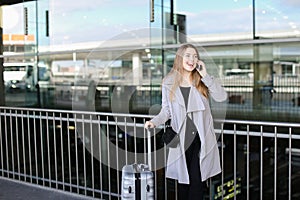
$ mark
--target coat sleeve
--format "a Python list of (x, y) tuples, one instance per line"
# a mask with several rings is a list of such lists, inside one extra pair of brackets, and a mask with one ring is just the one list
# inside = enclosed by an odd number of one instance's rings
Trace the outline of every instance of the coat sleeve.
[(157, 115), (150, 121), (153, 122), (155, 126), (159, 126), (159, 125), (164, 123), (169, 119), (171, 115), (170, 113), (169, 102), (169, 98), (168, 94), (169, 94), (167, 87), (163, 85), (162, 88), (162, 107), (158, 115)]
[(226, 101), (227, 97), (227, 93), (220, 83), (215, 80), (214, 78), (207, 74), (207, 75), (200, 80), (208, 87), (209, 91), (209, 93), (214, 100), (218, 102)]

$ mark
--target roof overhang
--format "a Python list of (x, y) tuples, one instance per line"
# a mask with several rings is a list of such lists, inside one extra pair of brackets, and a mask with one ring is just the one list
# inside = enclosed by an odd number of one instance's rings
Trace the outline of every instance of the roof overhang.
[(7, 5), (11, 5), (21, 3), (32, 1), (37, 1), (35, 0), (1, 0), (0, 2), (0, 6)]

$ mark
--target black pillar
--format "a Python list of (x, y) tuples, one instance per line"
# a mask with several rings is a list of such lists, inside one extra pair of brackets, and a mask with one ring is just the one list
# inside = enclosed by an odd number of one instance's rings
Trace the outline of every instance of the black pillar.
[[(6, 105), (5, 104), (5, 91), (3, 75), (3, 68), (4, 70), (3, 61), (4, 63), (3, 57), (0, 57), (0, 106)], [(3, 56), (3, 32), (2, 23), (3, 19), (2, 14), (2, 8), (0, 5), (0, 55)]]

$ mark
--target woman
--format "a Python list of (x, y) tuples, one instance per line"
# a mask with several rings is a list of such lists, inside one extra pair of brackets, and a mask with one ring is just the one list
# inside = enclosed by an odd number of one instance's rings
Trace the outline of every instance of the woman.
[[(171, 126), (180, 136), (180, 144), (175, 148), (170, 148), (167, 162), (166, 177), (174, 179), (178, 181), (178, 199), (203, 199), (203, 182), (209, 178), (221, 172), (219, 153), (213, 125), (213, 121), (209, 101), (209, 96), (219, 102), (227, 100), (227, 94), (223, 87), (218, 83), (207, 73), (205, 63), (200, 60), (199, 53), (195, 46), (188, 44), (184, 44), (177, 51), (172, 70), (164, 79), (162, 85), (162, 108), (159, 114), (149, 121), (145, 122), (145, 128), (153, 128), (164, 123), (171, 118)], [(202, 67), (196, 68), (197, 64)]]

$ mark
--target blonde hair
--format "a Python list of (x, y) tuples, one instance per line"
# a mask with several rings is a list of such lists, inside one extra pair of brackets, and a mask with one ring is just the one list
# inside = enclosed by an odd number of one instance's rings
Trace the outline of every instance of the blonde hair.
[[(174, 83), (172, 86), (170, 94), (170, 98), (171, 102), (173, 100), (175, 91), (177, 87), (179, 87), (183, 77), (182, 75), (184, 70), (183, 67), (183, 56), (187, 48), (193, 48), (196, 52), (199, 60), (200, 58), (199, 52), (197, 49), (194, 45), (190, 44), (185, 44), (181, 46), (180, 46), (176, 53), (176, 55), (174, 61), (173, 66), (169, 74), (169, 75), (174, 76)], [(207, 98), (208, 98), (208, 94), (209, 94), (207, 86), (201, 81), (202, 76), (200, 75), (196, 69), (195, 69), (190, 73), (190, 78), (194, 84), (194, 85), (201, 94)]]

